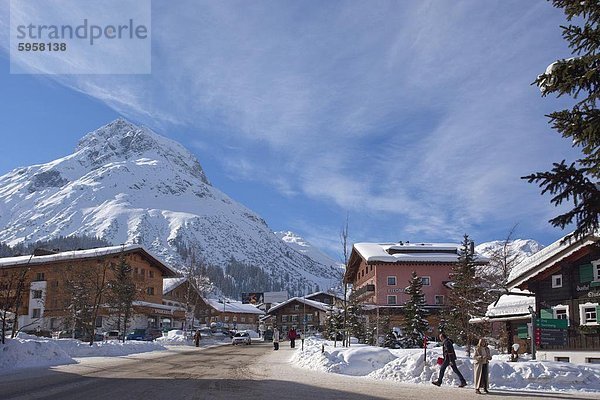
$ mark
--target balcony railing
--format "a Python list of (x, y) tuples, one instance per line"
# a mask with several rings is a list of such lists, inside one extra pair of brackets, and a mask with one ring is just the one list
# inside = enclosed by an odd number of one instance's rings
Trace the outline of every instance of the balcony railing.
[(367, 295), (372, 294), (375, 292), (375, 285), (373, 284), (367, 284), (355, 290), (352, 295), (357, 300)]

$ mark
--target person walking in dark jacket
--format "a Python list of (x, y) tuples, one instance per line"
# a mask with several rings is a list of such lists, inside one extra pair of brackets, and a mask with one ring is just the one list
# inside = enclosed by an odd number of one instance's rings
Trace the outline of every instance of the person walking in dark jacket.
[(461, 382), (459, 387), (465, 387), (467, 384), (465, 379), (457, 367), (456, 362), (456, 354), (454, 350), (453, 343), (444, 333), (439, 335), (439, 339), (442, 341), (443, 351), (443, 358), (444, 360), (441, 366), (439, 374), (437, 381), (432, 381), (433, 385), (440, 386), (442, 382), (446, 368), (450, 365), (452, 369), (458, 376)]
[(199, 347), (200, 342), (201, 338), (201, 334), (200, 330), (196, 330), (194, 337), (195, 346), (198, 347)]

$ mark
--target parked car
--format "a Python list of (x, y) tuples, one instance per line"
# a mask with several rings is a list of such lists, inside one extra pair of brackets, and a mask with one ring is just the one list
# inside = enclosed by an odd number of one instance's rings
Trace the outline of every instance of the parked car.
[(154, 341), (157, 338), (162, 337), (163, 334), (161, 330), (156, 328), (143, 328), (141, 329), (135, 329), (129, 333), (126, 337), (127, 340)]
[(231, 344), (235, 345), (238, 344), (250, 344), (252, 343), (252, 339), (250, 338), (250, 334), (247, 332), (237, 332), (231, 339)]
[(122, 338), (122, 337), (119, 331), (114, 330), (110, 331), (104, 332), (103, 337), (104, 340), (121, 340)]

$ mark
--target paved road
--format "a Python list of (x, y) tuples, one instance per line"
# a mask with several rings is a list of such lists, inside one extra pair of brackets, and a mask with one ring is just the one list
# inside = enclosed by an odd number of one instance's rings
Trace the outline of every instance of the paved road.
[(0, 400), (46, 399), (79, 400), (108, 399), (112, 400), (193, 399), (238, 399), (251, 400), (270, 399), (274, 400), (287, 399), (319, 400), (326, 399), (362, 400), (371, 399), (445, 399), (493, 398), (500, 400), (531, 398), (540, 400), (547, 399), (587, 399), (600, 397), (591, 396), (496, 392), (486, 396), (477, 396), (469, 389), (431, 387), (424, 385), (405, 385), (388, 382), (377, 382), (357, 377), (349, 377), (305, 371), (289, 365), (291, 350), (283, 346), (279, 352), (274, 352), (269, 344), (254, 344), (250, 346), (226, 346), (198, 349), (191, 347), (175, 347), (168, 351), (148, 353), (124, 357), (81, 358), (82, 363), (43, 369), (31, 369), (0, 377)]

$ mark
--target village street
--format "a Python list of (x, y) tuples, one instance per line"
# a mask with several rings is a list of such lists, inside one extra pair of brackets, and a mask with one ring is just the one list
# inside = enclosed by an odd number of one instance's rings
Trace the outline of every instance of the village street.
[[(288, 361), (292, 351), (285, 342), (280, 351), (274, 352), (271, 345), (266, 343), (254, 343), (250, 346), (221, 346), (197, 349), (189, 346), (173, 346), (168, 350), (121, 357), (101, 357), (80, 359), (80, 363), (49, 368), (25, 369), (0, 377), (0, 396), (3, 400), (48, 399), (95, 399), (128, 400), (145, 399), (326, 399), (430, 399), (435, 398), (456, 399), (481, 398), (470, 388), (443, 387), (439, 388), (427, 385), (409, 385), (309, 371), (291, 366)], [(579, 399), (598, 398), (592, 394), (574, 394), (492, 391), (489, 397), (508, 399)]]

